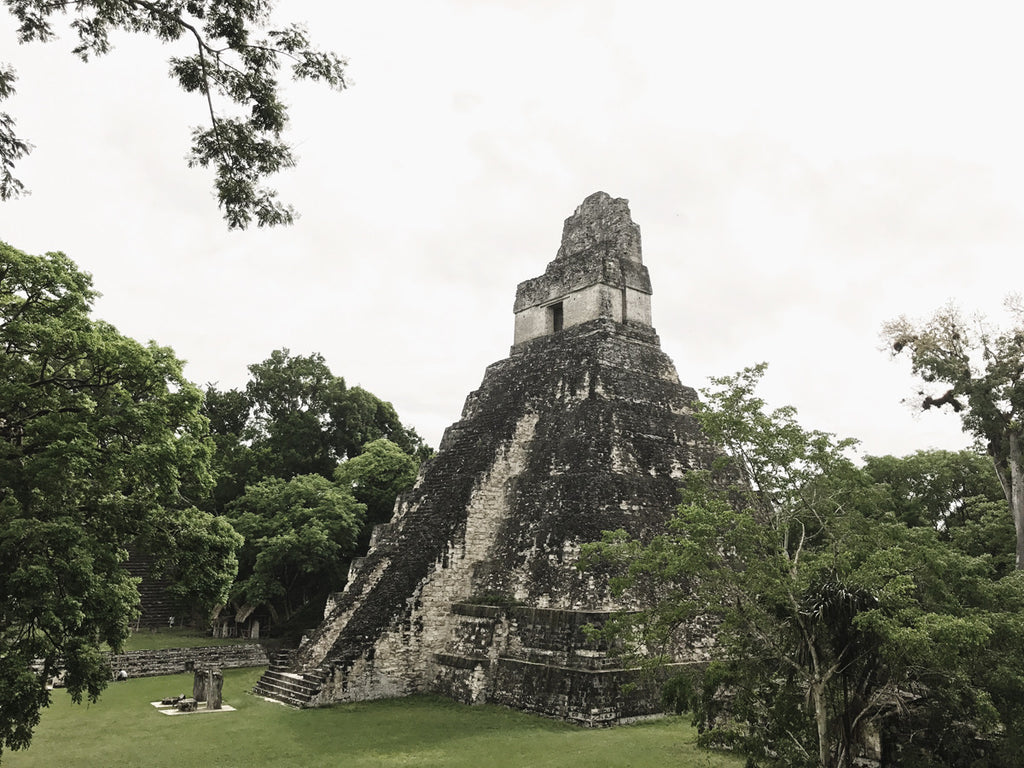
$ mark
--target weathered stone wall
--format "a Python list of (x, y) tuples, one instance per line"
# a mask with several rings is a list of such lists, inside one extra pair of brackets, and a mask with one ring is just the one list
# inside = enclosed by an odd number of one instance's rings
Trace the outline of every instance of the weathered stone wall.
[(135, 623), (136, 627), (157, 628), (165, 628), (171, 625), (171, 618), (177, 615), (180, 624), (181, 616), (168, 591), (170, 580), (155, 578), (152, 574), (153, 557), (133, 546), (129, 550), (129, 558), (124, 564), (125, 570), (133, 577), (139, 580), (138, 587), (140, 600), (138, 608), (139, 615)]
[(641, 262), (639, 229), (630, 219), (627, 201), (613, 198), (604, 193), (596, 193), (586, 199), (564, 225), (562, 245), (554, 261), (548, 264), (544, 275), (519, 283), (514, 306), (514, 346), (556, 332), (553, 312), (556, 306), (562, 313), (562, 327), (567, 328), (598, 319), (608, 319), (619, 323), (632, 322), (649, 326), (651, 322), (650, 301), (651, 287), (647, 269)]
[(611, 253), (632, 263), (641, 264), (642, 260), (640, 228), (632, 219), (627, 200), (620, 198), (612, 198), (605, 192), (596, 192), (586, 198), (571, 216), (565, 219), (560, 246), (555, 259), (584, 254)]
[(611, 255), (602, 253), (599, 261), (592, 261), (589, 254), (579, 254), (552, 261), (542, 276), (519, 283), (513, 310), (516, 314), (530, 307), (548, 303), (576, 291), (599, 284), (618, 289), (626, 288), (651, 295), (651, 287), (648, 271), (644, 265), (615, 258)]
[[(660, 713), (662, 707), (658, 681), (633, 669), (625, 669), (603, 639), (586, 633), (585, 627), (601, 628), (611, 614), (604, 612), (456, 604), (451, 608), (459, 623), (445, 650), (436, 654), (437, 669), (428, 689), (465, 703), (492, 702), (590, 726), (599, 726)], [(692, 657), (690, 663), (702, 663), (702, 658)], [(689, 638), (698, 645), (704, 638)]]
[(120, 654), (109, 654), (110, 667), (113, 675), (124, 669), (131, 678), (177, 674), (199, 667), (233, 668), (267, 666), (270, 660), (264, 647), (256, 643), (232, 645), (166, 649), (146, 651), (132, 651)]
[(563, 295), (559, 293), (557, 302), (533, 306), (516, 313), (515, 320), (513, 354), (515, 353), (515, 345), (555, 332), (554, 307), (558, 305), (562, 314), (562, 328), (569, 328), (596, 319), (609, 319), (617, 323), (631, 322), (649, 326), (651, 322), (650, 295), (630, 288), (613, 288), (600, 283)]

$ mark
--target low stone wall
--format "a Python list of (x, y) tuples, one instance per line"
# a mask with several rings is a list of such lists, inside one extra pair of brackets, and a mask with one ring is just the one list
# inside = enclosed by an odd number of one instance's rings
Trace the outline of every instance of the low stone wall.
[(269, 660), (266, 649), (258, 643), (136, 651), (110, 655), (110, 664), (113, 677), (121, 670), (125, 670), (130, 678), (169, 675), (192, 671), (196, 667), (234, 668), (268, 666)]

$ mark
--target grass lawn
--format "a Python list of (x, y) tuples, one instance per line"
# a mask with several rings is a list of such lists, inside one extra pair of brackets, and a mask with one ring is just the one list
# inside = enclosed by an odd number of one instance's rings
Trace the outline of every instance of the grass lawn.
[(187, 628), (152, 630), (142, 629), (130, 635), (124, 646), (124, 651), (150, 650), (223, 645), (232, 645), (250, 642), (259, 642), (241, 638), (215, 638), (205, 634), (199, 634), (198, 630)]
[(621, 768), (740, 768), (742, 760), (696, 749), (695, 732), (686, 719), (675, 718), (593, 731), (492, 706), (471, 707), (428, 696), (295, 711), (248, 694), (263, 669), (225, 670), (224, 701), (238, 710), (233, 712), (170, 716), (159, 713), (148, 702), (180, 693), (191, 693), (192, 675), (143, 678), (111, 684), (96, 705), (74, 706), (64, 691), (55, 691), (53, 704), (45, 712), (28, 751), (3, 753), (2, 764), (9, 768), (68, 766), (94, 767), (137, 766), (177, 768), (184, 766), (277, 766), (383, 768), (395, 766), (563, 768), (567, 766)]

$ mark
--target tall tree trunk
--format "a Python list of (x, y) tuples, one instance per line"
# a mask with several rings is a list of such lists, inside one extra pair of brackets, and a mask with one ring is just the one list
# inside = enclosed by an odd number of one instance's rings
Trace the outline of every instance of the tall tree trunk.
[(829, 736), (826, 689), (826, 684), (821, 681), (816, 681), (811, 684), (811, 695), (814, 708), (819, 747), (819, 768), (831, 768), (831, 748)]
[(1011, 433), (1008, 436), (1009, 450), (1010, 488), (1009, 501), (1016, 532), (1016, 570), (1024, 570), (1024, 456), (1022, 456), (1022, 440), (1019, 434)]
[(989, 450), (996, 473), (1009, 506), (1016, 532), (1016, 570), (1024, 570), (1024, 451), (1022, 447), (1024, 435), (1007, 428), (1005, 432), (1005, 443), (1001, 444), (996, 441), (990, 441)]

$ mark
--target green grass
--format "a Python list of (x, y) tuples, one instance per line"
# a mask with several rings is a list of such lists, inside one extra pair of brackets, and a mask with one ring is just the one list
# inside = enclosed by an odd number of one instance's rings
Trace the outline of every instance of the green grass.
[(142, 629), (130, 635), (124, 646), (125, 651), (147, 650), (224, 645), (231, 645), (250, 642), (259, 642), (241, 638), (215, 638), (208, 635), (200, 634), (195, 629), (183, 628), (152, 630)]
[(170, 717), (157, 712), (148, 702), (191, 690), (192, 675), (137, 679), (111, 685), (95, 705), (74, 706), (63, 691), (55, 691), (53, 704), (46, 710), (28, 751), (3, 753), (4, 768), (71, 766), (111, 768), (125, 766), (181, 768), (185, 766), (281, 766), (375, 768), (403, 766), (456, 768), (501, 767), (560, 768), (575, 766), (590, 768), (738, 768), (743, 763), (733, 757), (698, 750), (694, 745), (696, 734), (687, 719), (673, 718), (608, 729), (589, 730), (488, 705), (471, 707), (432, 697), (418, 697), (295, 711), (247, 694), (263, 669), (226, 670), (223, 700), (238, 711)]

